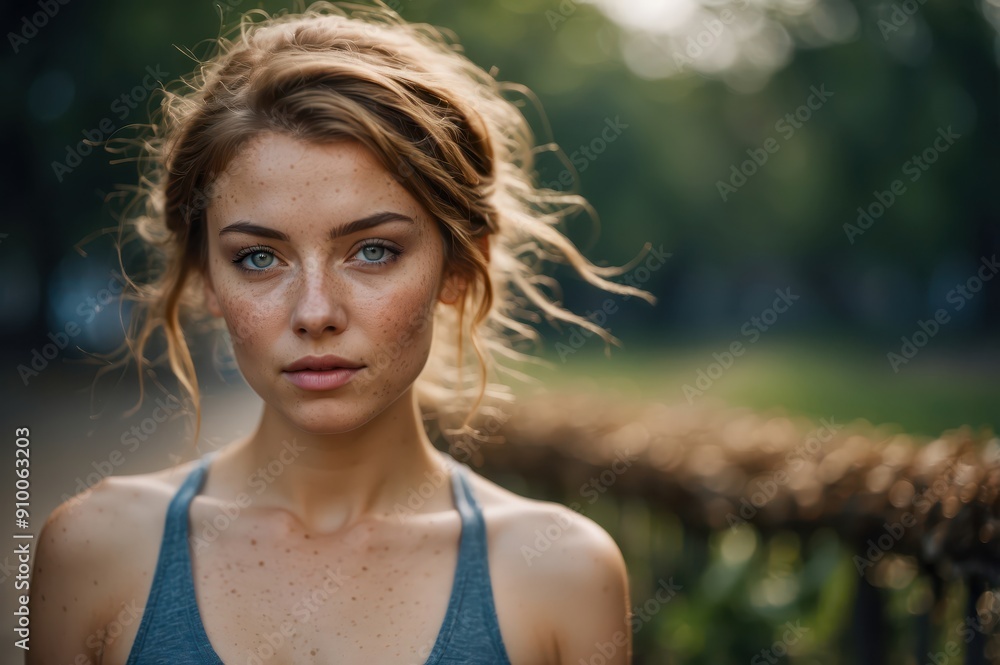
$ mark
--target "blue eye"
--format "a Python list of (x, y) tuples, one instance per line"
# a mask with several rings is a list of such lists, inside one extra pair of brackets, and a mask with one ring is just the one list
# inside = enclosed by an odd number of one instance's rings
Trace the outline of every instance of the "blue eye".
[[(262, 273), (270, 270), (276, 265), (278, 260), (274, 253), (274, 250), (266, 246), (258, 245), (239, 250), (232, 260), (237, 267), (246, 272), (253, 272)], [(378, 240), (366, 241), (355, 255), (361, 263), (368, 265), (384, 265), (397, 260), (402, 251), (388, 246), (384, 241)]]
[(276, 258), (269, 248), (261, 246), (246, 247), (238, 252), (233, 261), (239, 268), (249, 272), (261, 272), (270, 268), (274, 263)]
[[(387, 253), (387, 248), (377, 245), (367, 245), (358, 252), (363, 255), (365, 259), (371, 259), (373, 262), (378, 263), (383, 262), (379, 259)], [(375, 256), (371, 256), (373, 252)]]
[(378, 240), (369, 241), (360, 249), (356, 255), (363, 257), (361, 262), (376, 265), (381, 265), (389, 263), (396, 260), (402, 252), (391, 248), (383, 242)]

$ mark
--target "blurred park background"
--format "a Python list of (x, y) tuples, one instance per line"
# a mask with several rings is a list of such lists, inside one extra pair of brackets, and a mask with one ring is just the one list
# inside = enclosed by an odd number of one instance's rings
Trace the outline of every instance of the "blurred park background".
[[(560, 269), (565, 305), (608, 328), (624, 343), (607, 357), (599, 338), (540, 325), (551, 367), (532, 369), (548, 393), (606, 396), (607, 403), (678, 405), (699, 416), (670, 431), (711, 433), (737, 413), (759, 414), (751, 429), (767, 444), (769, 423), (792, 423), (804, 437), (814, 423), (853, 424), (875, 452), (891, 440), (906, 449), (889, 482), (860, 481), (877, 495), (907, 482), (917, 494), (922, 486), (903, 469), (928, 445), (974, 440), (979, 470), (995, 468), (1000, 399), (1000, 277), (1000, 203), (995, 195), (1000, 141), (1000, 4), (997, 0), (854, 2), (847, 0), (389, 0), (404, 18), (452, 29), (475, 63), (533, 91), (519, 99), (541, 145), (556, 142), (564, 153), (538, 152), (539, 183), (588, 197), (600, 218), (572, 217), (565, 230), (591, 260), (602, 265), (638, 261), (622, 279), (656, 294), (658, 304), (605, 295)], [(280, 10), (283, 2), (193, 0), (84, 3), (6, 2), (7, 51), (0, 62), (9, 95), (0, 109), (5, 124), (0, 276), (5, 425), (33, 430), (34, 528), (65, 497), (82, 490), (132, 424), (150, 416), (152, 402), (126, 418), (120, 414), (137, 399), (131, 377), (98, 383), (82, 352), (109, 352), (121, 343), (113, 235), (116, 188), (135, 182), (136, 167), (82, 141), (135, 135), (129, 124), (148, 122), (152, 89), (190, 71), (220, 29), (248, 9)], [(968, 642), (951, 628), (969, 617), (997, 611), (993, 569), (950, 577), (930, 568), (926, 540), (886, 557), (895, 575), (858, 575), (851, 559), (868, 534), (854, 543), (829, 507), (809, 519), (741, 528), (670, 505), (651, 505), (652, 485), (673, 486), (678, 466), (648, 464), (650, 484), (616, 482), (589, 513), (615, 534), (629, 559), (636, 606), (650, 598), (658, 578), (670, 575), (682, 588), (636, 631), (636, 663), (730, 663), (973, 662), (989, 631), (977, 630)], [(207, 443), (217, 445), (249, 431), (256, 406), (237, 376), (213, 368), (202, 348)], [(570, 504), (569, 482), (530, 456), (479, 470), (524, 491)], [(182, 423), (171, 421), (113, 472), (132, 473), (162, 468), (185, 456)], [(768, 450), (752, 459), (720, 455), (741, 470), (745, 497)], [(965, 536), (983, 545), (989, 520), (981, 515)], [(881, 467), (870, 461), (844, 464), (844, 475)], [(740, 490), (714, 484), (709, 489), (739, 504)], [(50, 343), (65, 347), (43, 362), (32, 355)], [(788, 624), (798, 621), (809, 630), (788, 642)], [(980, 486), (1000, 481), (983, 470)], [(163, 375), (164, 395), (177, 388)], [(708, 405), (727, 416), (705, 415)]]

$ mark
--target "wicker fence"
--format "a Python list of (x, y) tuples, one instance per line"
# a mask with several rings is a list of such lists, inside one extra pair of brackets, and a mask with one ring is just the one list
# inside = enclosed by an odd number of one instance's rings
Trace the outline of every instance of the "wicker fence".
[[(1000, 662), (1000, 649), (995, 637), (1000, 599), (996, 592), (1000, 567), (1000, 440), (990, 431), (951, 430), (934, 440), (922, 440), (894, 429), (824, 418), (816, 421), (705, 404), (693, 406), (619, 402), (603, 396), (559, 394), (536, 397), (509, 409), (508, 417), (485, 419), (479, 429), (503, 443), (499, 445), (460, 437), (450, 440), (451, 454), (514, 490), (567, 505), (598, 521), (616, 538), (629, 564), (632, 586), (635, 663), (952, 663)], [(545, 533), (537, 543), (525, 545), (524, 555), (547, 545)], [(606, 648), (595, 643), (594, 664), (604, 662)]]

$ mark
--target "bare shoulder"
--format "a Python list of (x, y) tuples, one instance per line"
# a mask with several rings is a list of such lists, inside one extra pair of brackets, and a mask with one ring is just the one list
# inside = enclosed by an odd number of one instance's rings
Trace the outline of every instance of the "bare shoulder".
[(592, 571), (593, 566), (624, 563), (620, 550), (611, 535), (592, 519), (560, 503), (532, 499), (518, 495), (477, 474), (472, 474), (472, 485), (487, 521), (489, 534), (498, 543), (517, 550), (520, 564), (529, 569), (540, 565), (545, 572), (554, 572), (545, 569), (565, 570), (568, 565)]
[(43, 561), (76, 567), (81, 572), (117, 565), (117, 559), (126, 559), (137, 548), (150, 543), (158, 547), (164, 523), (167, 506), (185, 476), (196, 462), (190, 462), (166, 470), (145, 474), (106, 477), (91, 487), (60, 504), (47, 519), (39, 539), (37, 573), (44, 574)]
[(106, 477), (88, 489), (66, 500), (54, 510), (45, 523), (40, 540), (40, 549), (44, 547), (50, 555), (55, 556), (71, 549), (74, 558), (90, 553), (104, 555), (103, 550), (121, 547), (125, 542), (137, 540), (153, 527), (154, 517), (159, 515), (161, 528), (166, 507), (185, 476), (196, 462), (190, 462), (166, 470), (144, 474)]
[(562, 504), (522, 497), (476, 474), (471, 474), (473, 489), (482, 508), (487, 526), (491, 572), (498, 609), (502, 604), (529, 613), (539, 632), (537, 638), (550, 655), (549, 662), (575, 662), (582, 657), (587, 663), (598, 642), (621, 641), (616, 647), (623, 662), (630, 656), (629, 594), (627, 570), (621, 550), (610, 534), (592, 519)]
[(68, 662), (78, 653), (92, 653), (99, 645), (104, 626), (128, 604), (141, 606), (152, 580), (169, 502), (193, 462), (155, 473), (108, 477), (59, 505), (47, 519), (39, 536), (34, 559), (30, 600), (36, 628), (33, 636), (39, 647), (30, 651), (44, 662), (56, 662), (63, 654), (56, 651), (44, 653), (47, 649), (72, 649)]

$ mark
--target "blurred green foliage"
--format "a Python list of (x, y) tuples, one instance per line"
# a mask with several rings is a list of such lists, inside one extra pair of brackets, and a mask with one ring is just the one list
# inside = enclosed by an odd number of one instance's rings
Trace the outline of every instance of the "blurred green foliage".
[[(690, 44), (683, 33), (668, 40), (636, 32), (637, 14), (655, 14), (657, 3), (624, 4), (545, 0), (506, 0), (455, 3), (442, 0), (391, 0), (404, 18), (453, 30), (471, 59), (503, 80), (525, 84), (538, 99), (516, 98), (535, 129), (538, 144), (556, 142), (566, 154), (539, 153), (538, 181), (564, 189), (566, 163), (577, 163), (578, 189), (597, 207), (599, 226), (580, 215), (568, 221), (566, 231), (594, 262), (622, 264), (638, 256), (646, 243), (672, 256), (640, 284), (660, 298), (655, 308), (633, 298), (608, 323), (622, 339), (676, 349), (684, 359), (739, 338), (740, 325), (765, 306), (773, 289), (792, 287), (802, 302), (777, 324), (783, 340), (794, 339), (777, 368), (757, 354), (753, 405), (783, 404), (821, 414), (838, 411), (843, 400), (869, 402), (860, 387), (879, 385), (878, 408), (846, 410), (853, 415), (890, 420), (926, 430), (966, 417), (983, 422), (978, 378), (967, 380), (966, 365), (978, 364), (995, 373), (998, 354), (989, 352), (1000, 317), (1000, 288), (990, 281), (958, 312), (946, 299), (999, 245), (997, 201), (990, 184), (997, 171), (999, 99), (992, 3), (919, 3), (897, 31), (885, 30), (900, 5), (835, 0), (711, 3), (684, 0), (662, 3), (662, 20), (689, 10), (767, 17), (766, 33), (727, 22), (689, 65)], [(286, 9), (284, 2), (108, 2), (91, 8), (71, 3), (0, 67), (14, 89), (27, 91), (22, 103), (4, 105), (1, 116), (25, 130), (7, 139), (27, 161), (6, 185), (27, 195), (6, 202), (18, 244), (40, 269), (42, 303), (35, 313), (35, 329), (44, 331), (66, 320), (53, 306), (59, 291), (50, 274), (86, 238), (86, 251), (110, 259), (110, 238), (89, 235), (113, 224), (114, 206), (101, 201), (117, 185), (134, 184), (136, 168), (96, 149), (69, 173), (56, 176), (52, 164), (66, 159), (67, 150), (109, 117), (119, 137), (132, 136), (152, 111), (149, 97), (126, 109), (120, 99), (133, 93), (152, 67), (175, 79), (210, 53), (213, 38), (250, 8)], [(885, 358), (941, 307), (953, 318), (904, 371), (894, 373)], [(904, 179), (906, 189), (862, 235), (850, 239), (844, 229), (896, 179)], [(931, 145), (942, 127), (960, 136), (914, 183), (904, 173), (904, 165)], [(598, 305), (603, 295), (559, 267), (567, 305), (579, 312)], [(858, 351), (796, 373), (810, 339), (826, 350), (829, 339)], [(724, 200), (719, 188), (767, 145), (778, 149)], [(817, 88), (833, 93), (793, 132), (787, 122)], [(581, 157), (610, 121), (625, 128), (592, 159)], [(733, 46), (726, 39), (745, 38), (736, 57), (714, 74), (702, 65)], [(651, 75), (656, 56), (667, 65), (662, 76)], [(694, 39), (705, 20), (698, 18), (687, 38)], [(918, 393), (927, 396), (917, 408), (906, 410)], [(563, 334), (542, 330), (554, 344)], [(846, 375), (855, 365), (872, 371)]]
[[(831, 340), (793, 338), (769, 341), (735, 359), (731, 368), (697, 399), (718, 399), (735, 406), (807, 416), (815, 420), (833, 417), (838, 424), (856, 419), (929, 438), (960, 426), (997, 430), (1000, 383), (989, 369), (966, 357), (973, 366), (956, 366), (957, 359), (946, 357), (907, 372), (904, 380), (871, 361), (872, 350)], [(585, 348), (561, 357), (556, 349), (546, 355), (551, 368), (523, 365), (517, 367), (556, 390), (585, 390), (602, 391), (648, 401), (685, 402), (684, 387), (696, 385), (699, 370), (703, 370), (714, 360), (712, 354), (724, 350), (724, 345), (661, 346), (628, 339), (622, 349), (613, 347), (611, 359), (604, 355), (601, 340), (591, 339)]]
[[(928, 436), (959, 425), (997, 426), (995, 330), (1000, 319), (1000, 285), (989, 282), (911, 364), (894, 374), (885, 357), (918, 328), (998, 245), (997, 152), (1000, 111), (996, 30), (983, 15), (995, 2), (924, 2), (896, 33), (884, 31), (899, 3), (760, 1), (752, 4), (789, 31), (762, 37), (764, 46), (795, 38), (789, 56), (763, 73), (740, 75), (740, 61), (718, 76), (690, 71), (663, 77), (638, 75), (624, 54), (637, 47), (635, 31), (612, 20), (595, 5), (565, 0), (393, 0), (402, 17), (452, 29), (476, 64), (532, 89), (542, 106), (520, 99), (540, 144), (556, 141), (570, 157), (597, 137), (611, 118), (628, 127), (579, 173), (579, 189), (599, 210), (600, 226), (575, 217), (566, 230), (594, 262), (622, 264), (637, 256), (646, 242), (673, 255), (641, 285), (659, 297), (657, 306), (625, 301), (607, 324), (627, 345), (608, 362), (597, 339), (561, 360), (552, 345), (566, 343), (569, 332), (545, 331), (557, 372), (537, 372), (551, 385), (619, 389), (647, 399), (682, 400), (682, 387), (740, 336), (740, 325), (769, 304), (774, 289), (791, 286), (803, 301), (713, 386), (710, 395), (763, 410), (778, 407), (816, 417), (864, 418)], [(74, 171), (57, 178), (51, 165), (108, 117), (121, 137), (134, 135), (128, 124), (148, 122), (148, 98), (119, 115), (116, 101), (140, 85), (150, 66), (177, 78), (196, 65), (186, 52), (205, 58), (220, 27), (250, 8), (283, 9), (286, 2), (127, 1), (66, 4), (38, 35), (0, 63), (6, 82), (24, 95), (0, 108), (0, 118), (19, 130), (4, 139), (21, 166), (9, 172), (6, 187), (20, 195), (4, 197), (11, 240), (38, 266), (42, 303), (32, 315), (36, 331), (53, 328), (51, 273), (90, 233), (115, 224), (102, 198), (117, 184), (134, 184), (134, 164), (110, 164), (111, 156), (95, 150)], [(842, 545), (821, 533), (805, 544), (792, 534), (763, 543), (751, 529), (712, 535), (702, 543), (663, 522), (655, 550), (664, 560), (631, 566), (654, 589), (653, 568), (676, 570), (685, 588), (636, 640), (663, 662), (728, 663), (733, 653), (752, 654), (779, 638), (782, 623), (799, 619), (811, 629), (787, 658), (792, 662), (836, 663), (848, 623), (855, 576)], [(939, 129), (949, 127), (961, 137), (862, 235), (851, 243), (843, 228), (903, 174), (906, 162), (932, 145)], [(917, 582), (899, 590), (891, 614), (899, 644), (913, 643), (912, 610), (925, 590)], [(719, 184), (772, 138), (780, 147), (724, 201)], [(834, 93), (792, 135), (783, 136), (776, 125), (821, 86)], [(578, 311), (597, 308), (604, 296), (560, 269), (566, 304)], [(810, 37), (830, 15), (853, 16), (844, 35), (824, 41)], [(566, 163), (544, 152), (537, 163), (540, 182), (557, 183)], [(34, 5), (6, 8), (13, 27)], [(621, 3), (619, 13), (647, 11), (650, 2)], [(107, 236), (87, 245), (93, 257), (109, 246)], [(664, 6), (690, 7), (693, 0), (664, 0)], [(659, 52), (673, 62), (677, 42)]]

